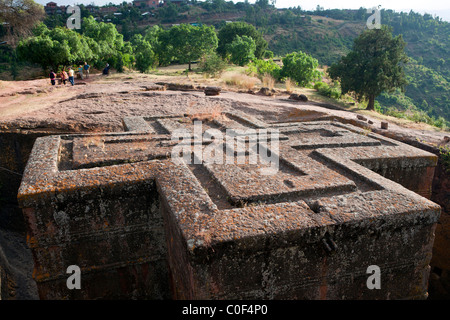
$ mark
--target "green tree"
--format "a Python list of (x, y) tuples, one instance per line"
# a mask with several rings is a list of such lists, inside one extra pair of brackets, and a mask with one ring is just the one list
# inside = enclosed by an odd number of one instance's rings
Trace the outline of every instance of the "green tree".
[(164, 31), (165, 30), (161, 27), (157, 25), (155, 25), (146, 29), (144, 37), (146, 41), (148, 41), (152, 46), (153, 47), (157, 47), (159, 44), (159, 37)]
[(60, 43), (51, 39), (47, 36), (41, 36), (37, 37), (31, 37), (20, 42), (16, 48), (19, 60), (27, 61), (33, 63), (39, 64), (43, 70), (47, 70), (48, 68), (57, 69), (58, 65), (62, 64), (70, 59), (70, 49), (67, 43)]
[(91, 48), (95, 47), (95, 42), (91, 39), (84, 37), (75, 31), (60, 27), (50, 30), (45, 28), (39, 28), (39, 35), (30, 37), (19, 42), (17, 49), (18, 59), (39, 64), (45, 70), (51, 68), (56, 71), (60, 65), (65, 65), (94, 59), (95, 55)]
[(118, 60), (119, 67), (116, 71), (121, 72), (123, 71), (123, 67), (127, 67), (129, 69), (133, 68), (133, 64), (135, 61), (133, 50), (133, 48), (130, 42), (124, 42), (124, 45), (121, 50), (118, 54)]
[(350, 92), (355, 92), (359, 100), (368, 99), (368, 110), (374, 110), (375, 104), (375, 98), (384, 91), (392, 92), (396, 88), (403, 89), (407, 83), (404, 72), (404, 65), (409, 60), (404, 52), (406, 44), (403, 40), (402, 36), (393, 37), (391, 28), (384, 26), (380, 29), (366, 30), (354, 41), (353, 50), (339, 61), (331, 66), (328, 71), (331, 78), (335, 80), (340, 80), (343, 94)]
[(161, 18), (163, 22), (174, 22), (177, 18), (179, 14), (178, 7), (174, 4), (172, 2), (168, 2), (170, 3), (166, 6), (162, 7), (158, 10), (158, 14)]
[(255, 57), (259, 59), (263, 58), (266, 49), (268, 44), (266, 40), (263, 38), (261, 33), (257, 31), (254, 26), (244, 22), (233, 22), (227, 24), (219, 30), (218, 37), (218, 45), (217, 52), (224, 58), (227, 54), (227, 45), (231, 43), (235, 38), (238, 35), (242, 37), (244, 35), (252, 38), (255, 42), (256, 46), (255, 53)]
[(136, 33), (131, 40), (131, 44), (133, 48), (135, 59), (135, 68), (141, 72), (145, 72), (152, 68), (157, 62), (156, 56), (154, 52), (150, 43), (144, 39), (142, 35)]
[(66, 22), (69, 15), (63, 13), (63, 14), (46, 15), (43, 21), (48, 28), (53, 28), (66, 26)]
[(117, 68), (116, 62), (121, 63), (118, 59), (120, 52), (124, 46), (123, 35), (119, 33), (114, 24), (111, 23), (97, 22), (91, 15), (83, 20), (82, 29), (82, 34), (86, 37), (90, 39), (90, 44), (96, 58), (94, 58), (96, 67), (102, 67), (105, 61), (107, 61), (115, 68)]
[(283, 66), (281, 72), (281, 77), (288, 77), (296, 81), (299, 86), (305, 86), (314, 81), (318, 80), (321, 76), (321, 72), (317, 70), (318, 64), (318, 60), (309, 55), (300, 51), (286, 55), (282, 60)]
[(199, 59), (206, 54), (212, 53), (217, 47), (218, 39), (213, 26), (194, 26), (186, 24), (183, 24), (174, 26), (159, 35), (160, 44), (158, 49), (158, 53), (161, 59), (168, 61), (167, 57), (178, 60), (181, 63), (189, 63), (189, 70), (191, 70), (191, 63)]
[(80, 8), (80, 12), (82, 19), (87, 17), (92, 16), (91, 12), (88, 10), (84, 4), (77, 4), (79, 7)]
[(260, 6), (258, 7), (264, 8), (264, 9), (269, 7), (269, 0), (256, 0), (255, 2), (255, 6)]
[(203, 57), (200, 63), (200, 67), (201, 71), (205, 73), (207, 75), (215, 77), (219, 75), (226, 69), (227, 65), (227, 64), (217, 53), (213, 52)]
[(58, 28), (52, 29), (44, 33), (47, 35), (54, 41), (56, 41), (61, 44), (67, 42), (70, 49), (70, 57), (66, 62), (83, 62), (89, 60), (97, 58), (91, 48), (95, 42), (81, 35), (77, 32), (73, 30), (68, 29), (64, 27), (60, 27)]
[(227, 45), (227, 51), (230, 55), (230, 62), (237, 65), (241, 66), (245, 66), (247, 64), (251, 61), (255, 59), (255, 55), (254, 54), (256, 49), (256, 45), (254, 40), (250, 37), (244, 35), (241, 38), (238, 34), (233, 41), (233, 42)]
[(255, 68), (256, 72), (259, 76), (263, 76), (267, 74), (271, 75), (274, 79), (279, 80), (280, 80), (281, 76), (281, 69), (279, 65), (275, 63), (272, 58), (268, 60), (256, 59), (258, 60), (254, 60), (250, 66)]

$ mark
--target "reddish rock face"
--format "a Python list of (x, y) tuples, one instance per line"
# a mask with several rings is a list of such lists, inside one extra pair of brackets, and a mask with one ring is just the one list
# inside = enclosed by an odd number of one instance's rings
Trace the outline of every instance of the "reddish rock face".
[[(125, 133), (90, 135), (63, 135), (37, 139), (25, 172), (18, 198), (28, 224), (28, 242), (34, 253), (35, 277), (41, 299), (147, 298), (156, 299), (171, 297), (179, 299), (394, 299), (425, 298), (435, 229), (440, 213), (440, 207), (427, 199), (431, 196), (431, 183), (437, 161), (437, 156), (394, 140), (335, 121), (319, 121), (267, 124), (239, 113), (204, 116), (201, 131), (197, 133), (193, 121), (203, 119), (199, 116), (137, 117), (124, 119)], [(197, 156), (195, 150), (204, 151), (217, 141), (211, 137), (200, 144), (184, 142), (193, 155), (183, 159), (174, 157), (173, 149), (179, 145), (172, 135), (183, 127), (191, 139), (205, 134), (206, 129), (214, 129), (225, 137), (232, 136), (246, 146), (247, 161), (187, 163)], [(249, 158), (255, 150), (277, 156), (278, 166), (271, 175), (261, 174), (268, 167), (260, 163), (250, 163)], [(71, 264), (81, 267), (82, 289), (68, 290), (66, 270)], [(263, 144), (247, 129), (267, 129), (279, 133), (277, 149), (272, 142)], [(378, 266), (381, 271), (381, 289), (368, 289), (369, 266)], [(216, 150), (226, 151), (230, 146), (229, 142), (216, 145)]]
[(433, 249), (433, 254), (432, 265), (448, 272), (450, 271), (450, 256), (449, 252), (450, 244), (450, 169), (440, 161), (436, 169), (435, 178), (433, 182), (433, 193), (431, 199), (436, 202), (442, 205), (442, 215), (436, 229), (436, 238), (435, 245)]

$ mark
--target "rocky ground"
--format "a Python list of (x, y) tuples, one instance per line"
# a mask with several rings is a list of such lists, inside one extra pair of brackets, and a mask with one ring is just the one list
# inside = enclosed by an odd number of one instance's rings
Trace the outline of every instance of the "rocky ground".
[[(190, 84), (197, 86), (219, 85), (223, 84), (213, 80), (193, 80), (185, 76), (174, 77), (134, 74), (111, 75), (107, 77), (100, 75), (92, 75), (90, 79), (76, 80), (76, 86), (62, 85), (51, 86), (48, 79), (14, 82), (0, 81), (0, 132), (21, 129), (39, 129), (68, 132), (82, 132), (123, 131), (121, 119), (126, 116), (144, 116), (239, 110), (267, 122), (277, 122), (294, 121), (323, 114), (343, 118), (377, 132), (382, 132), (381, 121), (388, 121), (390, 127), (383, 133), (405, 140), (413, 140), (436, 146), (448, 145), (450, 133), (436, 130), (422, 124), (406, 123), (402, 125), (394, 119), (387, 119), (373, 112), (354, 112), (332, 105), (312, 101), (302, 102), (289, 99), (290, 94), (280, 89), (274, 96), (269, 96), (238, 92), (247, 90), (224, 86), (219, 96), (206, 96), (202, 90), (187, 91), (159, 90), (154, 83), (167, 82)], [(16, 284), (19, 289), (16, 298), (32, 299), (37, 298), (31, 277), (30, 257), (22, 236), (3, 229), (0, 233), (0, 264), (10, 266), (20, 280)], [(308, 90), (296, 89), (297, 93), (309, 94)], [(356, 117), (363, 114), (366, 119), (361, 120)]]
[[(0, 81), (0, 130), (7, 130), (13, 128), (54, 128), (73, 131), (122, 131), (121, 119), (125, 116), (135, 116), (163, 114), (176, 114), (194, 112), (209, 112), (214, 109), (226, 111), (236, 109), (252, 115), (267, 122), (292, 121), (305, 116), (305, 111), (321, 112), (351, 120), (356, 120), (357, 113), (343, 109), (338, 111), (337, 106), (289, 100), (289, 93), (281, 90), (274, 96), (266, 96), (255, 94), (241, 93), (235, 88), (223, 88), (221, 96), (206, 97), (203, 91), (146, 91), (153, 89), (155, 82), (166, 81), (193, 84), (186, 76), (174, 77), (162, 77), (147, 75), (132, 74), (130, 75), (112, 75), (108, 77), (93, 75), (88, 80), (77, 80), (75, 86), (67, 85), (51, 86), (48, 80), (44, 79), (29, 81), (12, 82)], [(389, 131), (398, 135), (438, 145), (443, 143), (444, 139), (449, 133), (436, 130), (426, 125), (410, 123), (399, 124), (396, 118), (389, 119), (374, 112), (363, 112), (365, 117), (374, 123), (366, 126), (374, 130), (380, 129), (381, 121), (389, 121)], [(297, 89), (298, 93), (308, 94), (308, 90)], [(202, 84), (195, 81), (194, 85), (210, 85), (210, 83)]]

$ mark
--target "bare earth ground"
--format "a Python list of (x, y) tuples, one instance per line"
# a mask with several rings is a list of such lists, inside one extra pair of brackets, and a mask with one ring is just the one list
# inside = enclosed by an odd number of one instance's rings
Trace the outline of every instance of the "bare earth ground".
[[(205, 79), (197, 77), (145, 75), (133, 73), (129, 74), (114, 74), (107, 77), (100, 75), (93, 75), (87, 80), (76, 80), (76, 86), (62, 85), (51, 86), (48, 79), (14, 82), (0, 81), (0, 130), (15, 128), (55, 128), (66, 131), (123, 131), (121, 118), (128, 116), (148, 116), (160, 114), (177, 114), (193, 112), (209, 112), (212, 108), (227, 111), (237, 109), (267, 122), (296, 121), (295, 109), (324, 112), (328, 114), (354, 120), (356, 116), (355, 111), (339, 110), (321, 107), (313, 103), (302, 103), (288, 100), (289, 94), (280, 90), (282, 94), (272, 97), (241, 93), (236, 88), (228, 87), (218, 79)], [(436, 130), (424, 124), (418, 124), (380, 115), (376, 113), (363, 110), (355, 110), (374, 122), (372, 128), (380, 128), (381, 120), (389, 122), (389, 130), (403, 136), (409, 136), (435, 145), (440, 144), (449, 133)], [(159, 81), (200, 85), (218, 85), (224, 88), (220, 96), (208, 97), (201, 91), (186, 92), (176, 91), (145, 91), (145, 87)], [(296, 93), (304, 93), (311, 98), (314, 90), (296, 89)]]
[[(441, 132), (423, 124), (417, 124), (379, 115), (374, 112), (340, 109), (319, 106), (313, 102), (304, 103), (288, 100), (289, 94), (281, 90), (279, 95), (272, 97), (236, 92), (243, 89), (228, 87), (222, 79), (205, 79), (200, 76), (145, 74), (130, 73), (128, 74), (113, 74), (107, 77), (94, 74), (87, 80), (76, 80), (77, 85), (51, 86), (48, 79), (25, 81), (0, 81), (0, 130), (31, 129), (44, 129), (68, 132), (81, 131), (86, 132), (123, 131), (121, 119), (126, 116), (146, 116), (166, 114), (178, 114), (203, 112), (239, 110), (266, 122), (275, 122), (294, 121), (311, 111), (322, 112), (327, 114), (355, 120), (357, 111), (373, 121), (372, 128), (380, 128), (381, 120), (389, 122), (389, 131), (434, 145), (443, 145), (444, 137), (450, 135), (448, 132)], [(16, 299), (37, 299), (35, 284), (31, 279), (32, 265), (31, 256), (27, 250), (25, 240), (18, 235), (3, 230), (0, 234), (0, 261), (13, 267), (15, 275), (19, 278)], [(208, 97), (201, 91), (184, 92), (180, 91), (146, 91), (145, 87), (150, 86), (159, 81), (200, 85), (220, 85), (223, 90), (219, 96)], [(314, 90), (296, 89), (295, 93), (305, 93), (310, 99), (314, 99)]]

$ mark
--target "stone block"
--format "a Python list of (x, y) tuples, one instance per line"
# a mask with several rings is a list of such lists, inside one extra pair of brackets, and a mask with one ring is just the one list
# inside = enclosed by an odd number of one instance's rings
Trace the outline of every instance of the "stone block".
[(221, 87), (206, 87), (204, 91), (205, 95), (208, 96), (215, 96), (220, 95), (221, 89)]
[[(200, 131), (190, 116), (141, 117), (123, 119), (128, 132), (91, 135), (62, 135), (37, 139), (25, 171), (18, 197), (28, 228), (28, 243), (32, 249), (35, 263), (35, 276), (41, 299), (150, 298), (203, 299), (426, 299), (435, 227), (440, 217), (440, 207), (429, 200), (433, 175), (437, 160), (435, 155), (338, 121), (312, 121), (268, 124), (241, 113), (224, 113), (202, 118)], [(237, 142), (246, 146), (244, 162), (213, 163), (204, 153), (210, 147), (227, 152)], [(277, 171), (265, 176), (266, 164), (249, 162), (250, 157), (256, 150), (276, 155), (279, 161)], [(77, 264), (82, 270), (82, 290), (68, 290), (66, 268)], [(381, 290), (369, 290), (367, 268), (374, 265), (381, 269)], [(233, 140), (222, 142), (207, 138), (196, 144), (194, 139), (212, 129)], [(188, 157), (175, 159), (173, 149), (182, 145), (188, 149)], [(173, 136), (183, 128), (189, 139), (181, 142)], [(274, 146), (273, 131), (278, 133), (278, 148)], [(271, 138), (264, 143), (257, 139), (259, 134)], [(189, 161), (199, 159), (198, 150), (204, 159), (197, 164)]]
[(300, 101), (307, 102), (308, 100), (307, 96), (303, 94), (291, 94), (289, 98), (289, 99), (294, 100)]
[(357, 119), (358, 119), (362, 121), (367, 121), (367, 118), (361, 115), (357, 115)]

